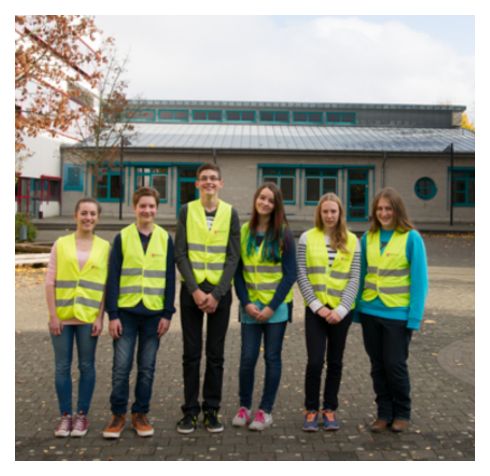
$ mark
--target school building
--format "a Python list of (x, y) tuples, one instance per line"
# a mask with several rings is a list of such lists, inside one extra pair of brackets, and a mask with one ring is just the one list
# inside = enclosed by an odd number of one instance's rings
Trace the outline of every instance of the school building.
[(119, 161), (101, 169), (96, 180), (90, 163), (81, 163), (73, 158), (73, 147), (90, 149), (90, 143), (61, 147), (62, 185), (61, 216), (71, 216), (76, 201), (83, 196), (95, 196), (102, 203), (104, 216), (117, 218), (120, 212), (126, 219), (132, 216), (131, 195), (139, 186), (148, 185), (160, 190), (161, 200), (158, 213), (160, 218), (175, 219), (182, 205), (197, 196), (194, 185), (196, 168), (204, 162), (216, 162), (221, 168), (225, 184), (221, 197), (235, 206), (241, 217), (246, 218), (252, 207), (252, 196), (257, 186), (265, 181), (273, 181), (281, 188), (289, 220), (311, 221), (316, 203), (322, 194), (333, 191), (345, 202), (349, 222), (367, 222), (371, 200), (377, 191), (384, 186), (392, 186), (401, 193), (415, 223), (475, 223), (475, 134), (460, 127), (464, 106), (440, 105), (196, 101), (131, 101), (125, 117), (134, 124), (134, 131), (122, 143)]

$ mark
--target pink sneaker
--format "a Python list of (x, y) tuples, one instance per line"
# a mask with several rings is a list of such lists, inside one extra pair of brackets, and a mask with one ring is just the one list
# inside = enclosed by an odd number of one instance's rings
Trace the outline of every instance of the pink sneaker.
[(89, 424), (88, 420), (86, 415), (80, 412), (81, 413), (76, 414), (74, 420), (73, 427), (71, 432), (71, 436), (74, 437), (83, 437), (87, 433)]
[(249, 426), (249, 430), (262, 431), (266, 428), (272, 425), (273, 420), (271, 414), (267, 413), (260, 409), (255, 413), (254, 419)]
[(69, 437), (72, 429), (72, 416), (66, 413), (61, 416), (61, 419), (55, 431), (54, 430), (54, 435), (57, 437)]
[(248, 424), (251, 420), (251, 411), (245, 407), (240, 407), (237, 413), (233, 419), (232, 421), (232, 425), (236, 427), (243, 427)]

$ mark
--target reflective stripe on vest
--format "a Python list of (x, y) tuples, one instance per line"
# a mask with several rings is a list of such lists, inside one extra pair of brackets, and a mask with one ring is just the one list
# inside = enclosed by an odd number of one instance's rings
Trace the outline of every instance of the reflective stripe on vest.
[(380, 230), (375, 233), (368, 233), (366, 239), (367, 273), (365, 277), (364, 286), (362, 297), (363, 301), (373, 301), (378, 295), (383, 304), (389, 307), (407, 307), (410, 303), (410, 266), (406, 254), (406, 248), (409, 232), (401, 233), (395, 230), (383, 253), (380, 252)]
[(211, 229), (208, 229), (206, 218), (205, 210), (199, 199), (188, 203), (186, 226), (186, 234), (188, 250), (188, 255), (196, 282), (199, 284), (206, 280), (213, 285), (217, 285), (221, 278), (226, 260), (226, 254), (230, 230), (232, 206), (220, 199)]
[(123, 260), (120, 278), (120, 285), (118, 301), (118, 306), (122, 308), (134, 307), (142, 300), (145, 307), (150, 310), (162, 310), (164, 306), (164, 296), (166, 281), (166, 274), (168, 234), (164, 229), (155, 224), (145, 253), (142, 246), (138, 230), (134, 223), (121, 230), (121, 240)]
[[(357, 238), (353, 233), (348, 232), (346, 248), (346, 253), (338, 249), (331, 267), (329, 265), (329, 259), (324, 232), (315, 227), (307, 231), (306, 240), (306, 273), (309, 281), (313, 288), (315, 295), (324, 305), (327, 304), (333, 309), (340, 305), (342, 294), (349, 281), (351, 267), (357, 243)], [(351, 306), (354, 308), (355, 304)]]
[(76, 245), (75, 233), (57, 239), (56, 248), (56, 265), (55, 298), (56, 313), (60, 320), (65, 320), (74, 318), (87, 323), (93, 323), (98, 316), (104, 292), (107, 275), (110, 243), (94, 235), (89, 257), (81, 271), (79, 267)]
[[(283, 278), (282, 265), (276, 262), (262, 260), (262, 255), (264, 244), (264, 239), (258, 248), (252, 247), (251, 256), (247, 255), (247, 245), (250, 232), (248, 222), (241, 227), (241, 257), (243, 264), (243, 275), (248, 293), (249, 300), (252, 302), (259, 301), (265, 305), (269, 304), (272, 300), (279, 284)], [(289, 304), (293, 299), (293, 290), (291, 287), (284, 301)]]

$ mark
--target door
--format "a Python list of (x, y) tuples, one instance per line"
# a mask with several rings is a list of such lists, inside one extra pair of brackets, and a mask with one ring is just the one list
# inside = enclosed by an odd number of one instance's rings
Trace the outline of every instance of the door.
[(347, 210), (347, 217), (348, 221), (366, 221), (368, 218), (368, 199), (369, 195), (368, 190), (368, 169), (353, 169), (348, 171)]
[(177, 207), (176, 211), (178, 216), (181, 206), (199, 197), (198, 189), (195, 186), (196, 177), (196, 173), (198, 165), (194, 166), (178, 167), (177, 190)]

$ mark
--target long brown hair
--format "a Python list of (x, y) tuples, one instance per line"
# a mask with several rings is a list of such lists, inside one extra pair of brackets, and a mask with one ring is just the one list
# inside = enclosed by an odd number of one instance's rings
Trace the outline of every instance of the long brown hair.
[(378, 206), (379, 201), (383, 198), (389, 202), (393, 210), (394, 224), (395, 229), (400, 232), (406, 232), (414, 228), (414, 226), (409, 218), (403, 201), (399, 193), (394, 189), (390, 187), (386, 187), (379, 191), (374, 198), (372, 205), (370, 221), (371, 220), (370, 232), (376, 232), (382, 227), (376, 215), (376, 211)]
[(283, 249), (284, 235), (285, 228), (289, 226), (285, 212), (283, 201), (282, 193), (275, 183), (271, 182), (265, 182), (257, 189), (253, 197), (252, 210), (251, 217), (249, 221), (250, 239), (247, 245), (247, 253), (251, 254), (251, 247), (255, 239), (259, 222), (259, 216), (255, 204), (262, 190), (267, 188), (273, 193), (274, 199), (274, 208), (271, 215), (267, 230), (264, 237), (264, 245), (263, 249), (265, 254), (264, 258), (271, 259), (276, 262), (280, 260), (280, 253)]
[(330, 237), (331, 243), (331, 247), (336, 250), (347, 251), (348, 228), (347, 228), (345, 210), (339, 197), (334, 193), (326, 193), (320, 198), (315, 211), (315, 227), (321, 231), (324, 231), (324, 225), (321, 214), (321, 208), (323, 203), (327, 201), (331, 201), (337, 204), (339, 209), (339, 218), (335, 228)]

